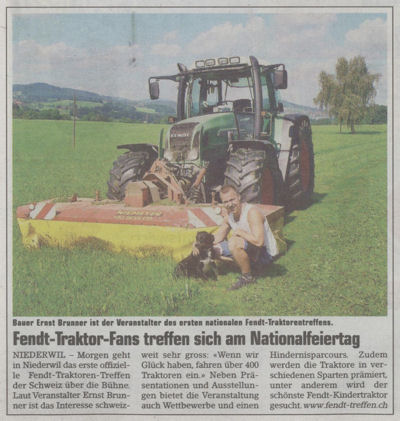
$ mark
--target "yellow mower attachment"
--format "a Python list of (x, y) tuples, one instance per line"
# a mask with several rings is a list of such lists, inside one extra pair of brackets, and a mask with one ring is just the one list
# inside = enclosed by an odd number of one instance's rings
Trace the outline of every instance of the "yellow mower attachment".
[[(97, 245), (115, 252), (125, 251), (138, 256), (143, 256), (155, 253), (170, 256), (178, 261), (189, 254), (197, 232), (201, 231), (214, 232), (222, 222), (219, 206), (205, 205), (196, 205), (190, 206), (180, 205), (174, 206), (150, 205), (142, 207), (136, 207), (128, 206), (122, 202), (107, 201), (101, 202), (91, 199), (78, 199), (74, 202), (56, 203), (46, 201), (35, 204), (18, 207), (17, 212), (17, 220), (21, 231), (23, 244), (27, 247), (39, 247), (43, 245), (70, 248), (80, 244), (86, 244)], [(266, 205), (257, 205), (267, 217), (272, 230), (277, 240), (281, 252), (286, 251), (286, 244), (283, 238), (282, 231), (284, 220), (284, 211), (282, 207)]]

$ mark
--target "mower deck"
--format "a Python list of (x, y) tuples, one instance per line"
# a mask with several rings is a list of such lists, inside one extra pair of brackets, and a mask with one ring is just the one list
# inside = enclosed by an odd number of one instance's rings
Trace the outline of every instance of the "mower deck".
[[(214, 232), (222, 222), (219, 208), (211, 205), (179, 205), (173, 206), (151, 205), (143, 207), (131, 207), (122, 202), (114, 201), (97, 201), (93, 199), (80, 199), (74, 202), (56, 203), (52, 201), (45, 201), (34, 204), (17, 207), (17, 220), (21, 231), (23, 244), (27, 247), (35, 248), (45, 245), (69, 248), (79, 245), (89, 244), (93, 246), (97, 243), (100, 247), (115, 252), (126, 251), (141, 257), (154, 253), (171, 256), (177, 261), (190, 253), (197, 231)], [(279, 244), (282, 252), (286, 249), (282, 234), (282, 229), (284, 222), (284, 211), (282, 207), (266, 205), (257, 205), (266, 216)]]

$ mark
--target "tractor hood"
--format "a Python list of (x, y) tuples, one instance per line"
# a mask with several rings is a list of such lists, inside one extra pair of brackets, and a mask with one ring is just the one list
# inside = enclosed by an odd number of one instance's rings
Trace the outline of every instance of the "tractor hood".
[(189, 118), (181, 121), (170, 127), (166, 134), (164, 158), (172, 162), (179, 162), (188, 161), (197, 162), (210, 161), (226, 152), (228, 145), (228, 140), (226, 136), (219, 135), (220, 130), (235, 128), (235, 121), (233, 112), (227, 113), (218, 113), (202, 115)]

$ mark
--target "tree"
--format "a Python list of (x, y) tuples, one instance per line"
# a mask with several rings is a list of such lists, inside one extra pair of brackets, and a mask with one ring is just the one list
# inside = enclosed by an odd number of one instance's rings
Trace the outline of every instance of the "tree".
[(356, 56), (348, 61), (343, 57), (339, 58), (336, 65), (336, 75), (329, 74), (323, 71), (319, 74), (319, 82), (320, 90), (314, 101), (319, 106), (328, 110), (329, 114), (337, 118), (341, 130), (344, 123), (350, 128), (352, 133), (355, 133), (355, 124), (361, 121), (367, 111), (367, 107), (376, 95), (375, 84), (381, 75), (369, 73), (364, 57)]
[(366, 114), (363, 119), (362, 123), (373, 124), (386, 124), (387, 122), (387, 106), (374, 104), (374, 105), (368, 107)]

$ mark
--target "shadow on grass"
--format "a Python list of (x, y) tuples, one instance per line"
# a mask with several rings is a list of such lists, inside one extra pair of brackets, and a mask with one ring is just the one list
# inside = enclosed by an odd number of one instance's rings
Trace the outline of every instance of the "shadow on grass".
[(218, 275), (225, 275), (229, 273), (236, 272), (240, 271), (234, 262), (223, 261), (219, 261), (217, 266), (218, 270)]
[(273, 263), (259, 270), (258, 269), (257, 276), (260, 277), (272, 277), (270, 278), (276, 277), (280, 277), (286, 274), (287, 272), (287, 268), (282, 265), (278, 263)]
[(285, 208), (285, 224), (287, 224), (291, 222), (296, 218), (290, 215), (294, 211), (299, 210), (301, 211), (306, 210), (314, 205), (319, 203), (323, 201), (323, 200), (327, 194), (328, 193), (321, 193), (313, 192), (311, 200), (306, 200), (308, 201), (296, 203), (293, 207), (289, 207)]
[(287, 214), (286, 216), (285, 214), (285, 220), (284, 224), (287, 225), (289, 224), (296, 219), (296, 216), (291, 215)]
[(113, 248), (113, 246), (111, 242), (107, 241), (91, 236), (83, 238), (82, 238), (78, 240), (74, 243), (74, 247), (84, 249), (101, 250), (103, 251), (112, 252)]
[(322, 202), (327, 195), (327, 193), (318, 193), (314, 192), (312, 197), (312, 201), (309, 206)]
[(285, 252), (288, 252), (295, 242), (294, 240), (285, 239), (285, 241), (287, 245), (287, 251)]
[[(255, 275), (258, 277), (279, 277), (285, 275), (287, 271), (286, 267), (278, 263), (273, 263), (257, 270)], [(233, 263), (225, 262), (221, 262), (218, 266), (218, 274), (222, 276), (231, 273), (239, 273), (239, 268)]]
[(297, 207), (297, 210), (306, 210), (314, 205), (319, 203), (323, 201), (323, 200), (327, 194), (328, 193), (321, 193), (313, 192), (311, 199), (311, 200), (308, 201), (304, 203), (300, 203)]

